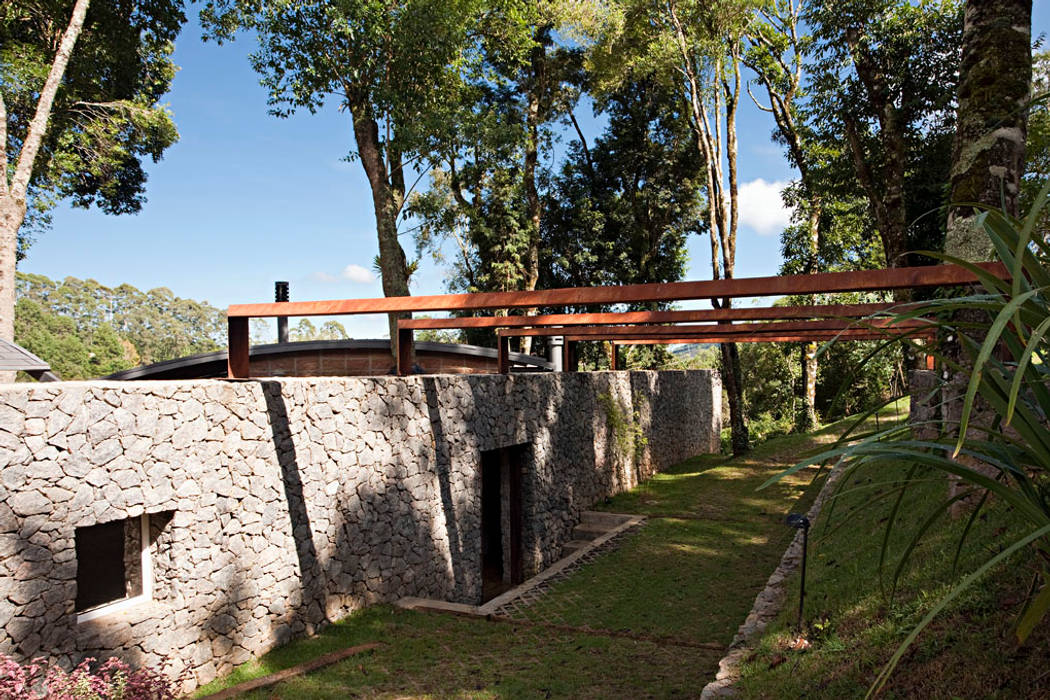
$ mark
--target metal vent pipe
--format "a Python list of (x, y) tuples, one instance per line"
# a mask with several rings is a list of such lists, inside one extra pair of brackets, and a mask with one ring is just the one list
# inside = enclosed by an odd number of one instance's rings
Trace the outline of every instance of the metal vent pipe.
[[(289, 281), (275, 281), (275, 302), (289, 302)], [(277, 317), (277, 323), (278, 343), (289, 343), (288, 317)]]

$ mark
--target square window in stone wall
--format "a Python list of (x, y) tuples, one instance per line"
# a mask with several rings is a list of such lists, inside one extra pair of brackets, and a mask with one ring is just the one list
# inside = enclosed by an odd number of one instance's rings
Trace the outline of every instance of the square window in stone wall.
[(77, 591), (75, 605), (79, 622), (90, 620), (152, 599), (154, 587), (154, 571), (151, 543), (156, 541), (160, 532), (157, 527), (151, 527), (151, 516), (161, 527), (170, 520), (170, 514), (145, 515), (78, 528), (74, 531), (77, 568)]

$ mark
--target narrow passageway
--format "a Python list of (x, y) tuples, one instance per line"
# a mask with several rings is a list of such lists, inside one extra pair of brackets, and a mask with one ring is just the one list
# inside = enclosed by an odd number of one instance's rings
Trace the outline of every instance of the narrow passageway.
[(516, 606), (511, 623), (374, 606), (332, 626), (315, 638), (293, 643), (239, 670), (222, 684), (226, 686), (302, 662), (331, 650), (372, 642), (383, 643), (375, 650), (246, 696), (262, 698), (431, 697), (512, 698), (553, 697), (695, 697), (716, 672), (718, 661), (794, 534), (784, 523), (786, 513), (807, 508), (824, 479), (813, 467), (760, 492), (756, 487), (810, 452), (832, 442), (843, 430), (838, 424), (816, 432), (772, 440), (742, 458), (700, 456), (678, 464), (638, 488), (595, 506), (603, 511), (642, 514), (648, 519), (525, 604)]

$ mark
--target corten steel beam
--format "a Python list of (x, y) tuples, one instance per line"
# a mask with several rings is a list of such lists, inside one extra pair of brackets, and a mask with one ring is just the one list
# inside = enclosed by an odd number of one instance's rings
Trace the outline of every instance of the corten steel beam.
[(403, 330), (399, 328), (397, 333), (398, 337), (397, 356), (396, 360), (397, 364), (396, 372), (400, 376), (408, 376), (412, 371), (412, 364), (411, 360), (413, 353), (414, 333), (410, 330)]
[(509, 337), (504, 336), (498, 338), (498, 347), (497, 351), (498, 361), (498, 370), (500, 374), (509, 374), (511, 365), (509, 356), (510, 350), (509, 343), (511, 342)]
[[(929, 266), (765, 277), (610, 286), (528, 291), (348, 299), (306, 302), (284, 302), (230, 305), (227, 317), (274, 317), (500, 309), (554, 306), (679, 301), (694, 299), (729, 298), (904, 289), (971, 284), (977, 282), (977, 277), (964, 268), (952, 265)], [(982, 268), (1002, 278), (1010, 274), (1000, 263), (980, 263)]]
[(859, 322), (836, 320), (783, 322), (779, 323), (684, 325), (650, 326), (639, 325), (562, 327), (516, 328), (497, 330), (498, 337), (569, 335), (577, 340), (591, 337), (598, 339), (617, 334), (628, 334), (644, 337), (649, 336), (660, 337), (688, 336), (692, 334), (714, 335), (748, 333), (752, 334), (793, 332), (798, 331), (839, 331), (852, 329), (867, 330), (886, 328), (925, 328), (931, 325), (928, 321), (917, 319), (896, 323), (891, 319), (870, 319)]
[(578, 371), (578, 356), (575, 341), (565, 338), (562, 348), (563, 363), (562, 361), (563, 372), (574, 372)]
[(892, 337), (904, 337), (927, 340), (931, 338), (921, 332), (899, 332), (889, 335), (885, 333), (845, 331), (835, 333), (801, 332), (786, 334), (761, 334), (715, 335), (706, 336), (698, 335), (675, 337), (633, 337), (627, 334), (600, 338), (586, 337), (575, 339), (579, 341), (605, 341), (620, 345), (642, 345), (707, 343), (714, 344), (725, 343), (764, 342), (802, 342), (835, 340), (850, 341), (873, 340), (886, 340)]
[(827, 318), (858, 318), (893, 309), (897, 312), (907, 309), (907, 304), (896, 305), (892, 303), (870, 303), (863, 304), (807, 305), (776, 307), (681, 310), (677, 311), (647, 311), (511, 316), (486, 316), (443, 318), (399, 319), (399, 327), (417, 330), (432, 329), (499, 328), (569, 325), (594, 325), (674, 323), (716, 321), (777, 320)]
[(229, 317), (228, 322), (228, 378), (248, 378), (250, 374), (250, 359), (249, 348), (250, 344), (249, 325), (249, 318)]

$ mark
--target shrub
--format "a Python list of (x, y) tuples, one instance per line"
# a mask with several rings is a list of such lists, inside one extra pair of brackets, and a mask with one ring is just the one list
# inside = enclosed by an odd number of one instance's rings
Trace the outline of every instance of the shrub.
[(21, 665), (9, 657), (0, 654), (0, 697), (4, 700), (120, 700), (174, 700), (176, 696), (172, 682), (161, 674), (148, 668), (133, 670), (125, 663), (116, 658), (110, 658), (91, 671), (92, 658), (85, 659), (69, 673), (56, 666), (47, 667), (43, 661), (38, 659)]

